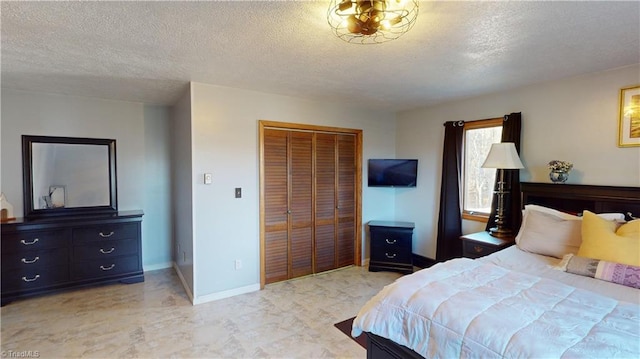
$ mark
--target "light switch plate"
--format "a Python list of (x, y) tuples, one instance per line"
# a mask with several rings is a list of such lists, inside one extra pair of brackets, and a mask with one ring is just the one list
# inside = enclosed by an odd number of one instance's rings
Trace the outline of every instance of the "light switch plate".
[(242, 192), (241, 188), (235, 188), (235, 198), (241, 198), (242, 194)]
[(210, 173), (205, 173), (204, 176), (204, 184), (212, 184), (212, 174)]

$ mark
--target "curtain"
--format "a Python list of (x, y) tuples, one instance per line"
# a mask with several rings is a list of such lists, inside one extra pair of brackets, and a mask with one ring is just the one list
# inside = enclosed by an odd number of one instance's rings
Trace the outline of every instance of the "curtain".
[[(518, 168), (510, 170), (504, 170), (505, 188), (510, 192), (504, 195), (505, 227), (511, 229), (515, 235), (520, 227), (522, 219), (522, 206), (519, 171)], [(520, 153), (521, 131), (521, 113), (513, 113), (504, 116), (502, 135), (501, 142), (513, 142), (519, 155)], [(495, 222), (497, 202), (497, 196), (495, 193), (492, 200), (491, 211), (486, 228), (487, 232), (491, 228), (495, 227)], [(497, 190), (498, 182), (498, 175), (496, 175), (496, 181), (493, 188)]]
[(462, 235), (461, 224), (460, 191), (462, 156), (462, 142), (464, 130), (464, 121), (453, 122), (449, 121), (444, 124), (445, 128), (445, 132), (442, 167), (442, 173), (440, 197), (440, 206), (438, 224), (438, 230), (436, 256), (436, 261), (440, 262), (453, 258), (462, 256), (462, 242), (459, 237)]

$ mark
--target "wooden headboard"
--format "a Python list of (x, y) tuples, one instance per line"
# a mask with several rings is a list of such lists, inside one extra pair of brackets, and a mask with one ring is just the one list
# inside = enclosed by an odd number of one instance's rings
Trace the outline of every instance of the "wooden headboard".
[(628, 221), (633, 217), (640, 218), (640, 187), (631, 187), (609, 186), (539, 183), (534, 183), (522, 182), (521, 187), (523, 204), (535, 204), (568, 212), (581, 213), (584, 209), (597, 213), (613, 212), (618, 213), (625, 213)]

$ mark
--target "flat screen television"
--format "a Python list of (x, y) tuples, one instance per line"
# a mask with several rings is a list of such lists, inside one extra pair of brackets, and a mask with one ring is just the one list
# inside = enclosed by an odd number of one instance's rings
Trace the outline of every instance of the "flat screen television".
[(415, 187), (417, 178), (417, 159), (368, 159), (368, 187)]

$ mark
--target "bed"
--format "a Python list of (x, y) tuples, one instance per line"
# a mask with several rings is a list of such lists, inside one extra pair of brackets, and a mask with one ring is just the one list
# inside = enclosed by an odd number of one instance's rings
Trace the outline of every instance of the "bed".
[[(601, 279), (595, 279), (581, 272), (585, 268), (572, 264), (586, 259), (575, 254), (582, 254), (581, 242), (565, 240), (571, 235), (561, 227), (547, 236), (551, 239), (535, 242), (531, 234), (538, 218), (548, 219), (546, 208), (572, 213), (568, 216), (588, 210), (578, 226), (616, 222), (621, 220), (591, 213), (621, 213), (627, 222), (640, 212), (640, 187), (624, 187), (522, 183), (523, 201), (528, 209), (517, 245), (476, 260), (461, 258), (448, 261), (403, 277), (386, 287), (364, 306), (354, 321), (351, 335), (356, 336), (363, 332), (367, 334), (367, 358), (480, 357), (640, 357), (640, 290), (636, 288), (639, 278), (616, 279), (599, 273)], [(634, 226), (638, 221), (623, 225), (616, 223), (616, 229)], [(599, 267), (612, 261), (591, 261)], [(567, 222), (575, 232), (576, 222)], [(562, 226), (565, 220), (557, 220)], [(559, 247), (556, 241), (563, 241)], [(561, 239), (550, 238), (558, 235)]]

